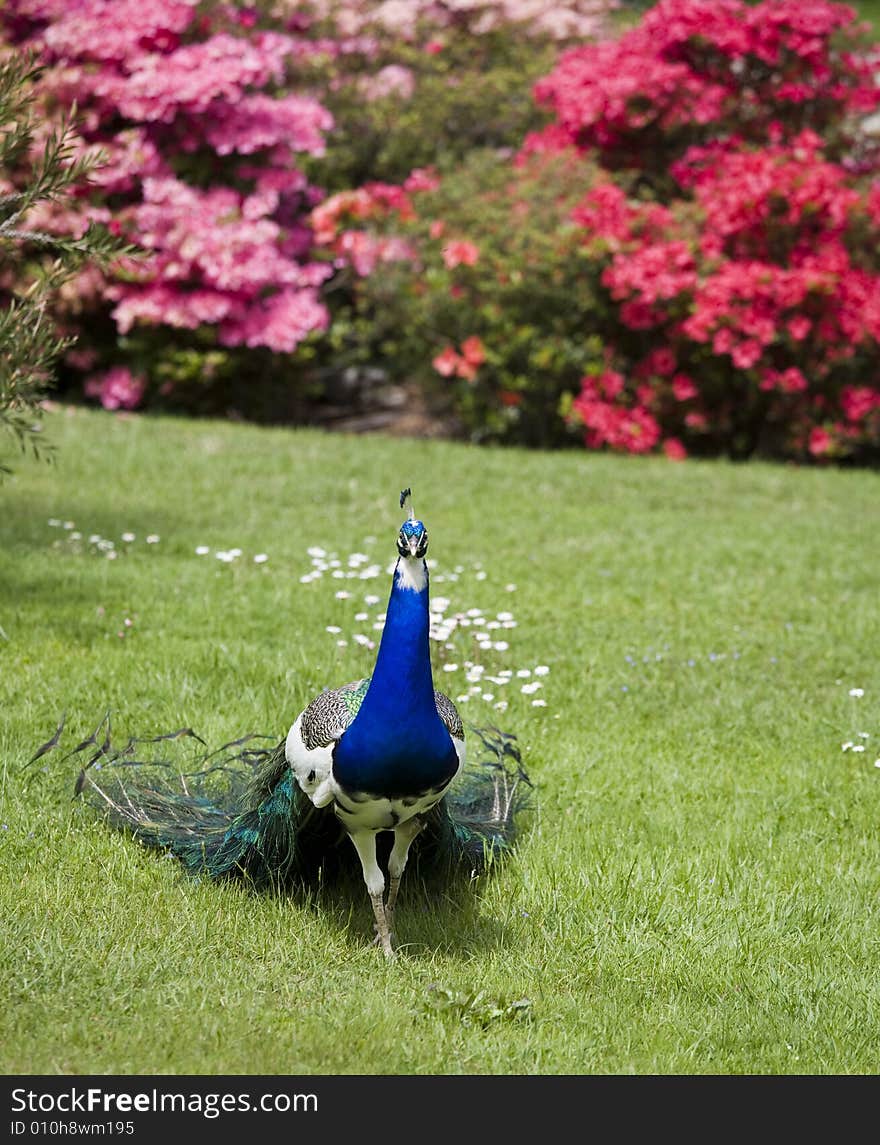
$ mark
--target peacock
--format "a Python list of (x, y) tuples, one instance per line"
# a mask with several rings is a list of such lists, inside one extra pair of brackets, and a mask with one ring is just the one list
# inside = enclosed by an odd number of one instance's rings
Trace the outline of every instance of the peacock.
[[(132, 737), (119, 749), (112, 744), (110, 713), (67, 755), (90, 753), (76, 780), (75, 793), (103, 812), (112, 826), (128, 831), (144, 845), (172, 853), (191, 875), (212, 879), (241, 878), (258, 888), (307, 886), (317, 878), (336, 879), (346, 868), (346, 857), (362, 876), (373, 911), (376, 942), (387, 959), (395, 958), (395, 912), (402, 879), (412, 852), (424, 877), (474, 876), (511, 851), (517, 838), (519, 813), (529, 804), (532, 785), (515, 736), (494, 727), (470, 727), (467, 734), (453, 700), (434, 687), (430, 651), (428, 531), (413, 510), (411, 489), (400, 493), (400, 508), (409, 512), (399, 531), (385, 621), (371, 676), (321, 691), (296, 717), (285, 738), (247, 734), (211, 752), (199, 750), (185, 766), (162, 757), (171, 743), (205, 743), (190, 727), (150, 737)], [(64, 719), (52, 738), (37, 751), (34, 760), (59, 745)]]

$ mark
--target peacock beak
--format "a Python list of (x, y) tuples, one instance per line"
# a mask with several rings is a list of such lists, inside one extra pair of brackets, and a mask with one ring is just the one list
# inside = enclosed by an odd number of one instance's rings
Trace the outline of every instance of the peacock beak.
[(407, 538), (407, 545), (411, 557), (416, 557), (421, 543), (421, 538), (417, 536), (411, 536)]

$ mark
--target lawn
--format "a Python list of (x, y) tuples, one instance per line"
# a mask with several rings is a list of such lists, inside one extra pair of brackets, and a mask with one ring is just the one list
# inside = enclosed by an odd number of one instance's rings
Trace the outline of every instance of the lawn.
[[(880, 611), (877, 591), (878, 475), (864, 472), (479, 449), (453, 444), (60, 410), (46, 424), (59, 452), (54, 467), (22, 460), (0, 490), (2, 720), (0, 1066), (3, 1073), (334, 1074), (876, 1073), (880, 1026), (878, 907), (880, 888)], [(252, 730), (280, 736), (315, 692), (368, 672), (399, 520), (397, 492), (408, 484), (431, 535), (432, 594), (449, 616), (476, 609), (499, 625), (479, 647), (473, 623), (435, 644), (437, 676), (470, 722), (495, 722), (518, 735), (537, 795), (516, 858), (468, 892), (430, 898), (416, 879), (404, 887), (397, 922), (402, 956), (387, 965), (372, 946), (368, 896), (279, 897), (186, 880), (175, 864), (110, 831), (71, 795), (80, 764), (64, 756), (110, 708), (118, 737), (191, 726), (213, 746)], [(67, 712), (62, 749), (25, 764)], [(465, 661), (484, 664), (483, 682), (466, 679)]]

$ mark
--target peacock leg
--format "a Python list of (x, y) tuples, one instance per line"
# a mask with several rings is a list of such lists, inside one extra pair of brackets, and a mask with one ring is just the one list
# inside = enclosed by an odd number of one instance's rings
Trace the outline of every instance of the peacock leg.
[(394, 828), (394, 843), (389, 857), (388, 866), (390, 878), (388, 898), (385, 907), (385, 916), (389, 930), (393, 930), (393, 916), (402, 876), (407, 862), (410, 846), (424, 825), (421, 819), (414, 817)]
[(376, 833), (372, 831), (350, 832), (350, 837), (359, 857), (362, 867), (364, 879), (374, 912), (376, 936), (386, 958), (394, 958), (394, 952), (391, 940), (390, 928), (383, 903), (385, 880), (376, 858)]

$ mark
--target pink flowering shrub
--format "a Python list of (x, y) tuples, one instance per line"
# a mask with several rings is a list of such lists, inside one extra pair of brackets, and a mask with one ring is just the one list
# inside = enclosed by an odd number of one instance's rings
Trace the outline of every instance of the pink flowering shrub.
[[(244, 379), (266, 368), (266, 353), (290, 355), (327, 325), (328, 313), (319, 291), (331, 268), (311, 257), (312, 238), (306, 215), (320, 197), (301, 169), (300, 158), (322, 152), (333, 117), (313, 95), (287, 89), (291, 69), (321, 46), (274, 27), (261, 27), (253, 10), (193, 0), (9, 0), (0, 13), (0, 37), (14, 48), (34, 48), (45, 68), (42, 90), (47, 116), (76, 100), (82, 148), (102, 147), (108, 161), (72, 203), (32, 222), (54, 233), (80, 233), (91, 219), (104, 222), (142, 252), (105, 276), (90, 267), (60, 300), (60, 321), (80, 330), (78, 349), (110, 369), (89, 379), (85, 390), (108, 406), (132, 408), (150, 387), (168, 396), (179, 384), (223, 374)], [(264, 357), (242, 356), (241, 349), (260, 350)], [(76, 356), (67, 369), (77, 371)]]
[(78, 234), (92, 221), (101, 221), (138, 246), (141, 253), (105, 275), (89, 266), (59, 299), (58, 322), (79, 334), (78, 352), (68, 357), (65, 382), (103, 400), (102, 378), (118, 366), (140, 380), (143, 400), (200, 409), (226, 405), (255, 414), (253, 393), (271, 383), (268, 415), (284, 418), (293, 407), (277, 393), (294, 382), (307, 400), (322, 370), (337, 369), (353, 323), (361, 325), (357, 342), (376, 348), (362, 315), (355, 315), (344, 279), (349, 267), (357, 275), (414, 257), (405, 236), (364, 234), (362, 221), (327, 242), (325, 221), (310, 212), (327, 193), (338, 207), (337, 194), (370, 197), (437, 161), (453, 168), (474, 148), (516, 148), (526, 132), (544, 125), (551, 113), (533, 102), (529, 84), (550, 68), (557, 49), (601, 32), (618, 0), (454, 0), (454, 4), (421, 0), (285, 0), (255, 3), (237, 0), (10, 0), (0, 11), (0, 45), (35, 49), (44, 67), (43, 94), (47, 125), (56, 111), (77, 99), (82, 148), (102, 147), (108, 161), (65, 211), (51, 210), (36, 222), (49, 233)]

